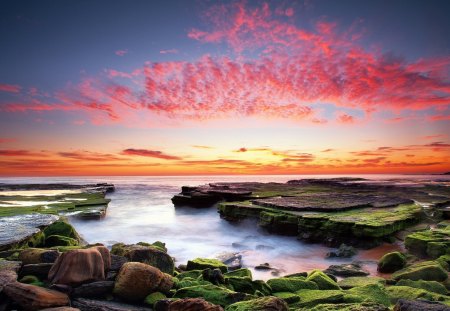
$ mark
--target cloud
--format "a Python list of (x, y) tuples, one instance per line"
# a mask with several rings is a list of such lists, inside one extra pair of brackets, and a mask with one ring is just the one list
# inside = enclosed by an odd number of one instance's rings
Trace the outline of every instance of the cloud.
[(191, 145), (191, 147), (199, 149), (215, 149), (214, 147), (202, 145)]
[(158, 53), (163, 54), (177, 54), (180, 52), (176, 49), (169, 49), (165, 50), (160, 50), (160, 52)]
[(119, 50), (115, 51), (115, 54), (118, 56), (123, 56), (127, 54), (128, 53), (128, 49), (123, 49), (125, 50)]
[(20, 92), (21, 88), (22, 87), (18, 85), (4, 84), (0, 84), (0, 92), (18, 93)]
[(20, 150), (10, 149), (12, 150), (6, 149), (1, 149), (0, 152), (0, 156), (13, 157), (21, 157), (23, 156), (28, 157), (43, 156), (43, 154), (41, 153), (31, 151), (27, 150)]
[(181, 160), (182, 158), (177, 156), (167, 155), (160, 151), (149, 150), (143, 149), (133, 149), (129, 148), (131, 149), (126, 149), (122, 151), (122, 154), (125, 155), (139, 156), (146, 157), (156, 158), (170, 160)]
[(322, 152), (331, 152), (336, 150), (334, 149), (329, 148), (327, 149), (320, 151)]
[(431, 135), (421, 136), (418, 138), (427, 140), (431, 139), (434, 139), (447, 137), (447, 135), (443, 134), (434, 134), (436, 135)]
[(58, 155), (65, 158), (69, 158), (84, 161), (90, 161), (99, 162), (110, 161), (125, 160), (122, 158), (120, 158), (115, 155), (111, 154), (101, 153), (86, 151), (77, 151), (73, 152), (59, 152)]
[(5, 143), (9, 143), (17, 141), (15, 139), (7, 138), (0, 138), (0, 144)]
[(337, 119), (338, 122), (340, 123), (347, 124), (351, 124), (355, 123), (355, 118), (353, 116), (346, 114), (340, 114)]

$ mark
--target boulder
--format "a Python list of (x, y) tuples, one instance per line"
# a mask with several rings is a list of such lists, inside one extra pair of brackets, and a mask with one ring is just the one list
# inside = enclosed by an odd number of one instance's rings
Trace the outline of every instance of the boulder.
[(47, 279), (49, 272), (53, 266), (53, 264), (51, 263), (39, 263), (35, 264), (28, 264), (23, 266), (20, 271), (20, 276), (22, 277), (28, 275), (34, 275), (43, 280)]
[(57, 260), (49, 272), (48, 277), (51, 283), (55, 284), (78, 285), (87, 282), (97, 281), (105, 279), (104, 259), (98, 249), (94, 248), (90, 248), (86, 249), (81, 249), (69, 251), (62, 254)]
[(0, 260), (0, 272), (3, 271), (13, 271), (17, 273), (18, 273), (22, 265), (23, 264), (19, 261)]
[(18, 281), (17, 280), (17, 274), (15, 271), (11, 270), (2, 270), (4, 271), (0, 271), (0, 294), (4, 287), (10, 283)]
[(79, 242), (75, 239), (69, 237), (58, 235), (53, 235), (46, 237), (45, 244), (46, 247), (65, 246), (78, 246)]
[(199, 258), (195, 258), (197, 259), (189, 260), (187, 263), (187, 270), (201, 270), (209, 268), (212, 269), (218, 268), (219, 269), (225, 274), (228, 270), (227, 266), (219, 260), (215, 259)]
[(89, 299), (81, 298), (77, 298), (72, 301), (72, 306), (78, 308), (83, 311), (152, 311), (152, 309), (148, 307), (144, 307), (123, 303), (112, 301)]
[(444, 296), (424, 290), (424, 289), (415, 288), (408, 286), (390, 286), (385, 288), (387, 292), (390, 297), (392, 303), (394, 304), (400, 299), (406, 299), (410, 300), (423, 299), (431, 301), (443, 300)]
[(117, 255), (111, 254), (111, 263), (110, 270), (115, 271), (119, 271), (123, 264), (129, 261), (128, 260), (126, 257)]
[[(390, 311), (390, 308), (383, 305), (371, 302), (364, 302), (362, 303), (349, 303), (327, 304), (320, 304), (315, 307), (311, 308), (307, 308), (306, 310), (311, 311)], [(303, 311), (304, 309), (300, 309)]]
[(397, 281), (403, 279), (417, 280), (434, 281), (440, 282), (445, 281), (448, 277), (447, 272), (442, 268), (440, 264), (434, 261), (426, 261), (424, 262), (418, 263), (407, 267), (394, 273), (392, 276), (393, 279)]
[(288, 311), (289, 309), (287, 304), (284, 300), (277, 297), (264, 297), (235, 303), (229, 306), (224, 310), (228, 311)]
[(359, 276), (366, 276), (370, 274), (368, 271), (364, 270), (360, 264), (356, 263), (351, 263), (349, 264), (331, 265), (325, 270), (324, 271), (326, 274), (330, 274), (336, 276), (344, 277)]
[(378, 271), (384, 273), (392, 273), (401, 269), (406, 265), (406, 257), (402, 254), (399, 252), (392, 252), (386, 254), (379, 260), (378, 265)]
[(222, 307), (208, 302), (203, 299), (199, 298), (184, 298), (186, 299), (172, 300), (174, 301), (168, 300), (159, 300), (155, 305), (154, 310), (157, 311), (216, 311), (223, 311)]
[(305, 289), (297, 291), (297, 294), (300, 298), (300, 302), (296, 303), (295, 305), (302, 308), (306, 308), (308, 310), (313, 307), (317, 305), (322, 304), (333, 303), (331, 304), (339, 303), (343, 303), (344, 293), (340, 290), (311, 290)]
[(97, 245), (90, 248), (95, 249), (99, 251), (101, 255), (103, 260), (104, 266), (105, 271), (106, 271), (110, 270), (112, 262), (111, 259), (110, 251), (104, 246), (102, 245)]
[(228, 252), (224, 252), (217, 255), (216, 254), (216, 259), (220, 261), (225, 264), (228, 268), (229, 271), (240, 269), (242, 266), (242, 255), (238, 253)]
[(57, 221), (46, 227), (43, 231), (45, 235), (47, 238), (53, 235), (61, 236), (70, 238), (76, 240), (78, 243), (80, 240), (80, 238), (73, 226), (68, 223), (64, 221)]
[(58, 257), (60, 253), (56, 250), (52, 250), (35, 248), (29, 248), (21, 251), (20, 251), (18, 259), (25, 265), (29, 264), (50, 263), (54, 263)]
[(166, 295), (160, 292), (155, 292), (150, 294), (145, 298), (144, 303), (149, 305), (153, 307), (157, 301), (167, 299)]
[(403, 279), (396, 283), (397, 286), (407, 286), (415, 288), (423, 289), (427, 291), (432, 292), (443, 295), (447, 295), (448, 293), (446, 287), (442, 284), (438, 282), (434, 281), (424, 281), (422, 280), (414, 281), (407, 279)]
[(25, 310), (37, 310), (45, 308), (65, 306), (69, 304), (69, 297), (65, 294), (57, 291), (51, 290), (36, 286), (17, 282), (7, 284), (2, 291), (13, 301), (19, 305)]
[(353, 247), (345, 244), (341, 244), (337, 250), (335, 251), (328, 252), (326, 255), (327, 258), (332, 258), (337, 257), (344, 258), (348, 258), (352, 257), (357, 254), (357, 250)]
[(386, 281), (384, 278), (378, 277), (370, 277), (367, 276), (363, 277), (349, 277), (339, 281), (338, 284), (342, 289), (347, 289), (369, 285), (385, 285)]
[(79, 311), (81, 310), (77, 308), (67, 307), (57, 307), (53, 308), (48, 308), (42, 309), (39, 311)]
[(450, 307), (440, 303), (421, 300), (413, 300), (399, 299), (395, 305), (393, 310), (396, 311), (425, 311), (423, 310), (432, 311), (450, 311)]
[(95, 298), (102, 298), (112, 294), (114, 286), (114, 281), (99, 281), (97, 282), (87, 283), (73, 289), (71, 297)]
[(283, 277), (281, 278), (277, 278), (268, 280), (267, 283), (271, 288), (273, 292), (291, 292), (293, 293), (301, 289), (319, 289), (318, 285), (312, 281), (306, 281), (306, 278), (302, 277), (293, 277), (287, 278)]
[(344, 297), (346, 302), (372, 302), (376, 303), (381, 304), (388, 307), (390, 306), (390, 297), (382, 285), (378, 284), (372, 284), (359, 287), (355, 287), (347, 291), (348, 295)]
[(306, 277), (306, 281), (310, 281), (316, 283), (319, 289), (322, 290), (340, 290), (340, 288), (337, 283), (324, 273), (318, 270), (314, 270), (309, 273), (307, 279)]
[(226, 282), (234, 291), (239, 292), (245, 293), (253, 295), (261, 294), (265, 296), (271, 294), (272, 290), (270, 286), (261, 280), (253, 280), (248, 277), (226, 277)]
[(125, 300), (132, 301), (143, 301), (150, 293), (159, 291), (167, 294), (174, 284), (171, 276), (162, 272), (158, 269), (152, 266), (143, 263), (133, 262), (128, 262), (123, 265), (117, 276), (114, 288), (113, 293)]
[(220, 305), (224, 307), (239, 301), (246, 300), (255, 297), (247, 294), (235, 292), (228, 289), (210, 284), (211, 285), (207, 285), (193, 286), (184, 288), (177, 290), (173, 297), (174, 298), (202, 298), (209, 302), (213, 304)]

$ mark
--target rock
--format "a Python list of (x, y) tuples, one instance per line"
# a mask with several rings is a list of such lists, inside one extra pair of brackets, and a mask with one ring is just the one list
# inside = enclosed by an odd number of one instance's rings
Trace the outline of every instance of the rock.
[(188, 271), (182, 272), (178, 274), (177, 274), (176, 278), (180, 280), (182, 280), (185, 278), (189, 278), (198, 279), (201, 275), (202, 277), (202, 271), (204, 270), (192, 270)]
[(123, 265), (118, 274), (116, 280), (113, 292), (116, 295), (128, 301), (141, 301), (152, 292), (159, 291), (167, 294), (174, 284), (171, 276), (162, 272), (158, 269), (152, 266), (146, 264), (135, 262), (128, 262)]
[(167, 299), (166, 295), (160, 292), (155, 292), (150, 294), (145, 298), (144, 303), (149, 305), (153, 307), (157, 301)]
[(220, 261), (216, 259), (196, 258), (197, 259), (189, 260), (187, 263), (187, 270), (201, 270), (209, 268), (212, 269), (218, 268), (219, 269), (224, 273), (225, 273), (229, 270), (228, 269), (226, 265)]
[(17, 274), (15, 271), (11, 270), (2, 270), (4, 271), (0, 271), (0, 293), (1, 293), (4, 287), (10, 283), (15, 282), (16, 282), (17, 278)]
[(129, 261), (128, 260), (126, 257), (117, 255), (111, 254), (111, 265), (110, 270), (115, 271), (119, 271), (123, 264)]
[(128, 304), (110, 301), (98, 300), (89, 299), (81, 298), (77, 298), (72, 301), (72, 306), (78, 308), (82, 311), (151, 311), (151, 308), (136, 306)]
[(371, 273), (363, 269), (361, 265), (357, 263), (351, 263), (349, 264), (331, 265), (325, 270), (324, 271), (325, 273), (330, 274), (337, 276), (343, 277), (358, 276), (366, 276), (370, 274)]
[(319, 289), (318, 285), (312, 281), (306, 281), (306, 278), (302, 277), (291, 277), (289, 278), (283, 277), (281, 278), (277, 278), (268, 280), (267, 283), (271, 288), (273, 292), (291, 292), (293, 293), (301, 289)]
[(424, 310), (431, 311), (450, 311), (450, 307), (440, 303), (420, 300), (413, 300), (399, 299), (395, 305), (393, 310), (396, 311), (426, 311)]
[(58, 236), (67, 237), (76, 240), (78, 243), (80, 240), (80, 238), (73, 226), (68, 223), (64, 221), (57, 221), (46, 227), (43, 231), (44, 233), (47, 238), (54, 235)]
[(245, 268), (241, 268), (236, 270), (230, 271), (224, 274), (224, 276), (225, 278), (230, 277), (247, 277), (251, 279), (252, 279), (252, 273), (249, 269)]
[(403, 268), (406, 264), (406, 257), (402, 254), (399, 252), (392, 252), (386, 254), (379, 260), (377, 269), (379, 272), (386, 273), (392, 273)]
[(95, 249), (99, 251), (103, 260), (104, 268), (105, 272), (106, 271), (110, 270), (112, 262), (111, 259), (110, 251), (104, 246), (102, 245), (97, 245), (89, 248)]
[(225, 283), (225, 279), (221, 271), (222, 270), (215, 268), (217, 269), (206, 269), (202, 271), (202, 279), (216, 285), (223, 284)]
[(355, 287), (359, 287), (369, 285), (385, 285), (386, 281), (384, 278), (378, 277), (373, 277), (365, 276), (363, 277), (349, 277), (342, 280), (338, 281), (338, 285), (343, 289), (350, 289)]
[(228, 252), (224, 252), (217, 255), (216, 254), (216, 259), (220, 261), (226, 265), (230, 271), (233, 270), (240, 269), (242, 266), (242, 257), (243, 256), (238, 253)]
[(174, 271), (174, 262), (171, 256), (162, 250), (161, 251), (161, 247), (153, 246), (149, 244), (143, 245), (134, 244), (132, 245), (126, 245), (122, 243), (119, 243), (112, 246), (112, 253), (118, 255), (126, 257), (128, 261), (145, 263), (155, 267), (164, 272), (172, 275)]
[(288, 311), (289, 309), (287, 304), (284, 300), (277, 297), (264, 297), (235, 303), (229, 306), (224, 310), (228, 311)]
[(45, 308), (54, 307), (65, 306), (69, 304), (69, 297), (65, 294), (55, 291), (32, 285), (15, 282), (7, 284), (2, 291), (13, 301), (19, 305), (26, 310), (36, 310)]
[(36, 248), (30, 248), (20, 251), (18, 259), (25, 265), (29, 264), (50, 263), (54, 263), (59, 256), (59, 252), (56, 250), (52, 250)]
[(409, 252), (420, 257), (430, 257), (433, 259), (435, 259), (442, 255), (445, 255), (450, 247), (450, 226), (447, 227), (431, 229), (415, 232), (408, 235), (405, 239), (405, 246)]
[(184, 298), (186, 299), (173, 300), (175, 301), (167, 300), (161, 300), (156, 303), (154, 309), (156, 311), (223, 311), (223, 307), (215, 305), (208, 302), (203, 299), (199, 298)]
[(355, 287), (347, 291), (347, 295), (343, 298), (348, 302), (363, 302), (368, 301), (373, 302), (384, 305), (384, 306), (389, 307), (391, 303), (390, 298), (388, 294), (382, 285), (378, 284), (371, 284), (359, 287)]
[(294, 277), (305, 277), (305, 279), (308, 275), (308, 273), (306, 272), (298, 272), (296, 273), (290, 274), (283, 276), (287, 278)]
[(99, 281), (97, 282), (87, 283), (73, 289), (72, 294), (73, 297), (94, 298), (103, 298), (111, 294), (113, 290), (114, 286), (114, 281)]
[(57, 260), (49, 272), (48, 277), (52, 284), (53, 283), (71, 285), (76, 285), (88, 282), (103, 280), (105, 279), (104, 264), (104, 260), (101, 253), (95, 248), (90, 248), (86, 249), (81, 249), (69, 251), (62, 254)]
[(268, 263), (262, 263), (264, 264), (260, 264), (256, 266), (255, 265), (255, 270), (271, 270), (276, 268), (270, 267), (272, 266)]
[(43, 280), (46, 280), (48, 276), (49, 272), (53, 266), (53, 264), (51, 263), (40, 263), (36, 264), (31, 264), (25, 265), (21, 268), (20, 273), (19, 275), (22, 277), (28, 275), (34, 275)]
[(361, 303), (349, 303), (327, 304), (320, 304), (316, 307), (306, 309), (309, 311), (390, 311), (390, 308), (383, 305), (371, 302), (365, 302)]
[(326, 304), (330, 303), (334, 304), (343, 302), (344, 295), (342, 291), (338, 290), (311, 290), (305, 289), (303, 290), (297, 291), (297, 294), (300, 298), (300, 302), (296, 303), (296, 306), (300, 307), (307, 308), (308, 311), (310, 308), (320, 304)]
[(284, 300), (286, 303), (291, 304), (295, 303), (299, 301), (300, 301), (300, 297), (296, 294), (289, 292), (276, 292), (272, 294), (274, 296)]
[(18, 273), (22, 265), (23, 264), (19, 261), (16, 261), (0, 260), (0, 272), (3, 271), (13, 271), (17, 273)]
[(423, 289), (427, 291), (432, 292), (443, 295), (447, 295), (448, 293), (446, 287), (442, 284), (438, 282), (434, 281), (424, 281), (422, 280), (414, 281), (407, 279), (403, 279), (396, 283), (397, 286), (407, 286), (415, 288)]
[(392, 276), (393, 279), (397, 281), (403, 279), (417, 280), (434, 281), (440, 282), (445, 281), (448, 277), (447, 272), (437, 262), (433, 261), (427, 261), (419, 263), (407, 267), (394, 273)]
[(72, 238), (59, 235), (53, 235), (46, 237), (45, 244), (46, 247), (65, 246), (78, 246), (79, 242), (75, 239)]
[(341, 244), (339, 248), (335, 251), (328, 252), (326, 255), (327, 258), (332, 258), (337, 257), (344, 258), (348, 258), (352, 257), (357, 254), (357, 250), (354, 247), (346, 245), (347, 244)]
[(224, 307), (233, 303), (255, 297), (247, 294), (235, 292), (222, 287), (216, 286), (211, 284), (207, 285), (193, 286), (184, 288), (177, 290), (173, 297), (174, 298), (202, 298), (209, 302), (213, 304), (220, 305)]
[(50, 308), (42, 309), (39, 311), (79, 311), (81, 310), (77, 308), (67, 307), (56, 307), (54, 308)]
[(271, 295), (272, 291), (271, 287), (263, 281), (259, 280), (253, 280), (248, 277), (227, 277), (226, 282), (234, 291), (248, 294), (253, 295)]
[(307, 279), (306, 277), (306, 281), (310, 281), (316, 283), (319, 289), (322, 290), (340, 290), (340, 288), (337, 283), (328, 276), (323, 272), (319, 270), (314, 270), (309, 273)]
[(408, 286), (390, 286), (385, 288), (391, 300), (391, 303), (395, 304), (399, 299), (406, 299), (410, 300), (423, 299), (431, 301), (435, 301), (439, 299), (441, 300), (445, 296), (440, 295), (421, 289), (415, 288)]

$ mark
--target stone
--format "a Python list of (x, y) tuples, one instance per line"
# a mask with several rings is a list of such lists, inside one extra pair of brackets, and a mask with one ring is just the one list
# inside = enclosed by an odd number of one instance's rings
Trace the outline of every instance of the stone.
[(20, 272), (20, 276), (33, 275), (34, 275), (43, 280), (46, 280), (50, 271), (54, 264), (50, 263), (39, 263), (37, 264), (31, 264), (25, 265), (21, 268)]
[(96, 246), (90, 247), (91, 249), (95, 249), (99, 251), (103, 260), (104, 268), (105, 272), (106, 271), (110, 270), (111, 266), (111, 255), (109, 249), (102, 245), (98, 245)]
[(136, 306), (129, 304), (112, 301), (99, 300), (82, 298), (77, 298), (72, 301), (72, 306), (78, 308), (83, 311), (152, 311), (152, 308), (146, 307)]
[(225, 283), (225, 279), (223, 275), (221, 270), (216, 268), (217, 269), (206, 269), (202, 271), (202, 279), (216, 285), (223, 284)]
[(225, 288), (210, 284), (211, 285), (205, 285), (193, 286), (184, 288), (177, 290), (173, 297), (174, 298), (202, 298), (209, 302), (213, 304), (220, 305), (224, 307), (239, 301), (246, 300), (255, 297), (247, 294), (235, 292)]
[(0, 272), (3, 271), (13, 271), (17, 273), (18, 273), (22, 265), (23, 264), (19, 261), (0, 260)]
[(145, 297), (154, 292), (168, 293), (174, 284), (171, 276), (162, 272), (158, 269), (152, 266), (143, 263), (133, 262), (129, 262), (124, 264), (118, 273), (113, 291), (114, 294), (125, 300), (132, 301), (143, 301)]
[(324, 271), (325, 273), (333, 275), (342, 277), (361, 276), (366, 276), (370, 274), (371, 273), (363, 269), (361, 265), (357, 263), (351, 263), (349, 264), (331, 265), (325, 270)]
[(446, 311), (450, 311), (450, 307), (445, 305), (438, 302), (433, 302), (421, 300), (413, 300), (399, 299), (395, 305), (393, 310), (396, 311)]
[(416, 281), (418, 280), (433, 281), (441, 282), (447, 280), (448, 276), (447, 272), (442, 268), (440, 264), (434, 261), (426, 261), (424, 262), (418, 263), (407, 267), (394, 273), (392, 276), (393, 279), (397, 281), (403, 279), (408, 279)]
[(392, 252), (386, 254), (379, 260), (377, 268), (378, 271), (384, 273), (392, 273), (401, 269), (406, 265), (406, 257), (402, 254), (399, 252)]
[(144, 303), (149, 305), (153, 307), (157, 301), (167, 299), (166, 295), (160, 292), (155, 292), (150, 294), (145, 298)]
[(36, 248), (29, 248), (21, 251), (20, 251), (18, 259), (25, 265), (29, 264), (50, 263), (54, 263), (58, 257), (60, 253), (56, 250), (52, 250)]
[(48, 308), (42, 309), (39, 311), (79, 311), (81, 310), (77, 308), (67, 307), (57, 307), (53, 308)]
[(4, 287), (10, 283), (18, 281), (17, 280), (17, 274), (15, 271), (11, 270), (2, 270), (4, 271), (0, 271), (0, 293), (1, 293)]
[(80, 239), (80, 238), (73, 226), (68, 223), (64, 221), (57, 221), (46, 227), (43, 231), (45, 235), (47, 238), (54, 235), (59, 236), (61, 236), (73, 239), (77, 241), (77, 243)]
[(48, 277), (52, 284), (78, 285), (87, 282), (104, 280), (105, 278), (104, 260), (101, 253), (95, 248), (90, 248), (86, 249), (80, 249), (68, 251), (62, 254), (57, 260), (49, 272)]
[(126, 257), (117, 255), (111, 254), (111, 263), (110, 270), (115, 271), (119, 271), (123, 264), (129, 261), (128, 260)]
[(289, 309), (287, 304), (284, 300), (277, 297), (264, 297), (235, 303), (229, 306), (224, 310), (228, 311), (288, 311)]
[(195, 258), (197, 259), (189, 260), (187, 263), (187, 270), (201, 270), (209, 268), (212, 269), (218, 268), (219, 269), (225, 274), (228, 270), (227, 266), (219, 260), (215, 259), (199, 258)]
[(310, 308), (320, 304), (332, 303), (334, 304), (338, 303), (342, 303), (344, 298), (344, 293), (340, 290), (312, 290), (305, 289), (295, 292), (300, 297), (300, 301), (294, 305), (297, 307), (307, 308), (306, 310), (310, 309)]
[(57, 235), (53, 235), (46, 237), (45, 244), (46, 247), (65, 246), (78, 246), (79, 242), (75, 239), (68, 237)]
[(65, 306), (69, 304), (69, 298), (66, 294), (36, 286), (17, 282), (7, 284), (2, 291), (13, 301), (19, 305), (26, 310), (33, 310), (47, 308), (52, 307), (56, 307)]
[(221, 261), (223, 263), (227, 266), (229, 271), (240, 269), (242, 266), (242, 257), (243, 256), (238, 253), (228, 252), (224, 252), (215, 256), (217, 260)]
[(96, 281), (98, 282), (87, 283), (73, 289), (72, 293), (72, 297), (95, 298), (102, 298), (106, 297), (112, 293), (114, 286), (114, 281)]
[(395, 284), (398, 286), (407, 286), (415, 288), (423, 289), (427, 291), (432, 292), (443, 295), (447, 295), (448, 293), (446, 287), (442, 284), (438, 282), (434, 281), (426, 281), (422, 280), (414, 281), (407, 279), (402, 279)]
[(168, 300), (161, 300), (155, 303), (154, 311), (223, 311), (222, 307), (208, 302), (203, 299), (199, 298), (183, 298), (185, 299), (173, 300), (174, 301)]
[(349, 303), (327, 304), (320, 304), (313, 308), (301, 309), (299, 310), (306, 311), (390, 311), (390, 308), (383, 305), (371, 302), (364, 302), (360, 303)]
[(353, 247), (345, 244), (341, 244), (337, 250), (335, 251), (328, 252), (326, 255), (327, 258), (332, 258), (336, 257), (343, 258), (348, 258), (352, 257), (357, 254), (357, 250)]
[(307, 279), (306, 277), (306, 281), (310, 281), (316, 283), (319, 289), (324, 290), (340, 290), (340, 288), (337, 283), (328, 276), (323, 272), (319, 270), (314, 270), (309, 273)]
[(342, 280), (338, 281), (338, 285), (343, 289), (350, 289), (355, 287), (359, 287), (369, 285), (385, 285), (386, 281), (384, 278), (378, 277), (360, 276), (362, 277), (349, 277)]
[(293, 293), (301, 289), (319, 289), (318, 285), (312, 281), (306, 281), (306, 278), (302, 277), (291, 277), (289, 278), (283, 277), (281, 278), (277, 278), (268, 280), (267, 283), (271, 288), (273, 292), (291, 292)]

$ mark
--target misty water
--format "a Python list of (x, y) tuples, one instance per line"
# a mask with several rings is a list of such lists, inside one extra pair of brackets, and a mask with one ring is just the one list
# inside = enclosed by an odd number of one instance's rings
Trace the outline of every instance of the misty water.
[[(85, 240), (91, 243), (99, 242), (109, 246), (118, 242), (128, 243), (161, 241), (166, 243), (169, 254), (175, 258), (177, 264), (186, 263), (188, 259), (199, 257), (212, 257), (223, 252), (239, 252), (242, 256), (244, 266), (251, 268), (256, 278), (266, 279), (271, 277), (271, 271), (255, 271), (252, 267), (267, 262), (281, 270), (281, 274), (286, 274), (310, 270), (314, 268), (324, 269), (333, 264), (347, 262), (354, 260), (377, 260), (382, 254), (398, 247), (397, 245), (384, 245), (377, 249), (361, 252), (354, 259), (325, 259), (325, 254), (333, 249), (317, 244), (306, 244), (293, 237), (270, 235), (258, 227), (256, 221), (246, 221), (238, 223), (230, 223), (220, 218), (215, 207), (199, 209), (184, 207), (175, 208), (171, 202), (171, 197), (179, 192), (182, 185), (197, 185), (212, 182), (238, 182), (247, 181), (270, 182), (285, 182), (291, 179), (336, 177), (337, 176), (195, 176), (173, 177), (75, 177), (53, 178), (2, 178), (0, 182), (7, 183), (52, 183), (56, 182), (85, 183), (107, 182), (116, 185), (116, 191), (106, 196), (111, 199), (105, 219), (87, 221), (71, 217), (70, 221)], [(393, 178), (397, 184), (419, 183), (425, 180), (449, 180), (449, 176), (431, 176), (369, 175), (360, 177), (368, 178), (378, 182), (392, 182)], [(365, 266), (375, 274), (375, 263)]]

